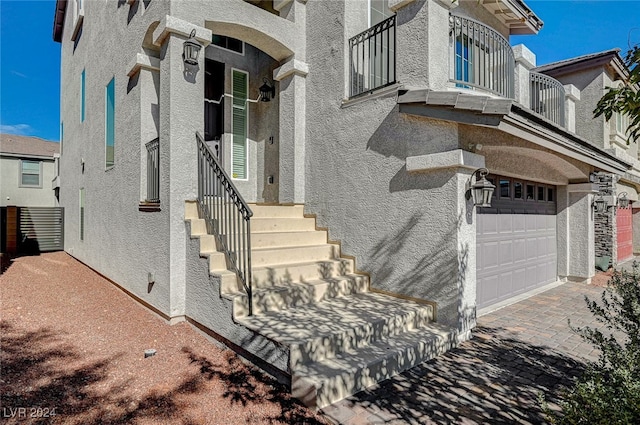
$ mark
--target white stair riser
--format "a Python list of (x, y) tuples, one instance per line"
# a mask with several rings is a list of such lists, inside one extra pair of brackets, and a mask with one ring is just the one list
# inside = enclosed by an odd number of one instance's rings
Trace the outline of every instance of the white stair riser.
[(219, 272), (227, 270), (227, 266), (226, 257), (224, 253), (220, 252), (214, 252), (209, 255), (209, 269), (211, 273), (217, 271)]
[(335, 259), (339, 257), (339, 249), (337, 245), (325, 244), (322, 245), (298, 247), (287, 249), (277, 248), (262, 250), (252, 250), (252, 263), (253, 267), (259, 267), (268, 265), (300, 263)]
[(251, 244), (253, 249), (261, 248), (276, 247), (302, 246), (311, 245), (319, 245), (327, 242), (326, 232), (320, 231), (307, 231), (303, 232), (261, 233), (251, 234)]
[(315, 230), (315, 220), (312, 218), (251, 218), (251, 229), (252, 233), (257, 232), (278, 232), (301, 231), (311, 231)]
[(197, 202), (186, 202), (185, 205), (185, 219), (189, 220), (190, 219), (198, 219), (199, 217), (198, 205)]
[(196, 236), (207, 235), (207, 231), (206, 224), (205, 220), (201, 219), (192, 219), (191, 222), (191, 237)]
[(253, 213), (253, 218), (304, 218), (304, 209), (303, 205), (283, 206), (272, 206), (264, 205), (248, 204)]
[(340, 276), (354, 272), (354, 260), (341, 258), (343, 259), (300, 264), (276, 265), (269, 267), (257, 268), (252, 271), (252, 280), (254, 288), (270, 287), (270, 286), (286, 284), (294, 282), (302, 282), (325, 278), (331, 278)]
[[(254, 292), (253, 303), (253, 314), (258, 314), (273, 311), (277, 311), (309, 304), (321, 302), (324, 300), (368, 291), (368, 281), (364, 275), (352, 278), (343, 278), (328, 282), (320, 282), (307, 285), (303, 284), (286, 287), (280, 287), (270, 290)], [(245, 317), (248, 313), (248, 297), (243, 294), (234, 296), (234, 317)]]

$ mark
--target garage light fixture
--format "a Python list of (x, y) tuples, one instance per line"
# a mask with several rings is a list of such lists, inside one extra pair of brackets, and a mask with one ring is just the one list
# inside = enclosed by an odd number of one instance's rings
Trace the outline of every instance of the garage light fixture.
[[(490, 172), (485, 168), (478, 168), (471, 176), (467, 184), (467, 199), (469, 199), (469, 191), (473, 202), (474, 206), (483, 208), (490, 207), (492, 196), (496, 186), (487, 180), (486, 177)], [(474, 179), (474, 175), (477, 182), (472, 183)], [(478, 180), (478, 174), (480, 177)]]
[(194, 66), (198, 64), (198, 58), (200, 50), (204, 46), (195, 38), (196, 32), (195, 28), (190, 33), (190, 38), (186, 40), (183, 44), (183, 59), (186, 64)]
[(619, 208), (626, 208), (628, 207), (630, 202), (628, 196), (627, 192), (623, 192), (618, 195), (618, 204)]
[(607, 211), (608, 206), (608, 202), (600, 193), (592, 203), (592, 207), (596, 213), (602, 213)]

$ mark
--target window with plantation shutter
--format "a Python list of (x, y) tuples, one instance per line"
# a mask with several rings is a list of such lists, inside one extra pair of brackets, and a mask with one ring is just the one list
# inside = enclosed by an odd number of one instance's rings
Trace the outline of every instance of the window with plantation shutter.
[(247, 179), (247, 129), (248, 113), (247, 109), (248, 75), (245, 71), (233, 70), (232, 75), (233, 86), (232, 121), (232, 130), (233, 134), (232, 147), (232, 177), (238, 179)]
[(85, 190), (84, 188), (80, 188), (79, 195), (79, 238), (82, 242), (84, 239), (84, 230), (85, 224), (84, 220), (85, 198)]

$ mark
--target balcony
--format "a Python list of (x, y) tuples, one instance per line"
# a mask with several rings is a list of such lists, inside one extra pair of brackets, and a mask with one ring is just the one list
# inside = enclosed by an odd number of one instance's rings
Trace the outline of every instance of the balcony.
[(565, 127), (565, 91), (563, 85), (558, 81), (553, 78), (543, 74), (532, 72), (530, 74), (530, 109), (561, 126)]
[(515, 61), (513, 52), (508, 40), (494, 29), (472, 19), (450, 15), (449, 27), (450, 55), (452, 59), (450, 77), (457, 87), (483, 90), (507, 98), (514, 98), (515, 70)]
[(350, 83), (349, 96), (354, 97), (368, 93), (374, 90), (394, 84), (396, 80), (396, 16), (394, 15), (357, 35), (349, 39), (350, 69)]

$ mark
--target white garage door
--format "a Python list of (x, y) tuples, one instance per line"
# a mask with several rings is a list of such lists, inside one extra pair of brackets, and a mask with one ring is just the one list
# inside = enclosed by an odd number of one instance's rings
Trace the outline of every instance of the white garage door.
[[(500, 177), (494, 177), (497, 188), (492, 210), (477, 213), (477, 238), (476, 242), (477, 280), (477, 309), (484, 308), (553, 282), (557, 281), (557, 259), (556, 214), (547, 214), (555, 209), (555, 187)], [(527, 195), (533, 185), (533, 199)]]

